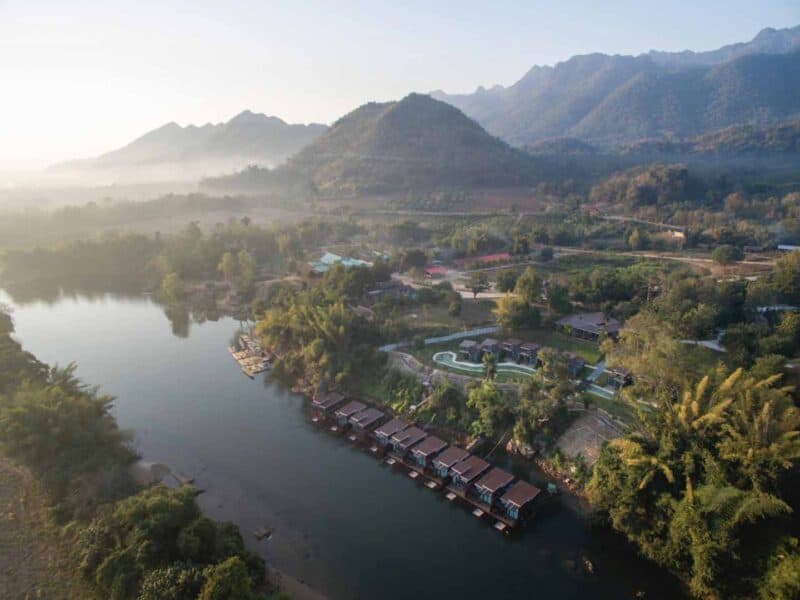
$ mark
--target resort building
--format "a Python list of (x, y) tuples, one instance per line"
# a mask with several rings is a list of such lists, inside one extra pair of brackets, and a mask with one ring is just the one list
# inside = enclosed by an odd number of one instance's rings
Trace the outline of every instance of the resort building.
[(586, 364), (586, 361), (576, 354), (569, 352), (564, 353), (567, 360), (567, 367), (569, 374), (573, 377), (577, 377)]
[(350, 417), (364, 410), (367, 406), (363, 403), (358, 401), (352, 401), (339, 408), (334, 414), (335, 418), (340, 426), (344, 426), (349, 422)]
[(538, 353), (541, 349), (541, 345), (531, 342), (527, 342), (520, 345), (518, 353), (518, 362), (532, 365), (536, 365), (538, 362)]
[(480, 362), (481, 356), (481, 350), (479, 344), (473, 340), (463, 340), (459, 346), (459, 354), (460, 358), (476, 363)]
[(475, 455), (470, 455), (468, 458), (452, 466), (450, 470), (450, 475), (453, 485), (457, 488), (465, 490), (481, 475), (490, 468), (490, 464)]
[(602, 334), (613, 338), (617, 337), (619, 332), (622, 327), (622, 323), (613, 318), (607, 317), (601, 312), (594, 312), (592, 313), (580, 313), (569, 315), (558, 320), (556, 324), (559, 330), (570, 335), (583, 339), (594, 341), (598, 341)]
[(340, 256), (334, 253), (326, 252), (319, 260), (309, 263), (313, 272), (318, 274), (322, 274), (328, 271), (334, 264), (341, 264), (346, 268), (371, 266), (372, 263), (358, 259)]
[(415, 446), (411, 452), (412, 457), (417, 465), (424, 468), (430, 465), (433, 458), (446, 448), (448, 444), (436, 436), (430, 436)]
[(493, 468), (475, 483), (474, 489), (480, 500), (490, 506), (492, 505), (499, 494), (513, 482), (514, 478), (511, 474), (498, 468)]
[(501, 344), (501, 353), (505, 359), (509, 359), (515, 362), (519, 360), (521, 347), (523, 343), (522, 340), (512, 338), (504, 340)]
[(384, 445), (388, 445), (391, 437), (397, 433), (409, 427), (408, 423), (400, 419), (393, 419), (379, 427), (374, 432), (374, 436), (378, 442)]
[(379, 422), (384, 417), (384, 413), (374, 408), (369, 408), (353, 415), (348, 419), (356, 432), (362, 433), (366, 431), (371, 427)]
[(312, 402), (312, 407), (317, 410), (324, 413), (328, 412), (344, 401), (345, 396), (338, 392), (322, 392), (317, 394), (316, 393)]
[(448, 479), (451, 467), (469, 457), (469, 453), (462, 449), (454, 446), (451, 446), (433, 459), (432, 464), (435, 474), (442, 479)]
[(500, 344), (497, 339), (490, 338), (486, 338), (481, 342), (480, 347), (480, 358), (482, 359), (483, 355), (489, 354), (497, 361), (499, 361), (501, 355), (501, 351)]
[(410, 427), (394, 434), (390, 439), (390, 443), (394, 451), (402, 455), (406, 454), (414, 444), (416, 444), (426, 438), (427, 436), (426, 432), (417, 427)]
[(534, 502), (541, 492), (541, 490), (533, 485), (524, 481), (517, 481), (501, 496), (500, 503), (508, 517), (515, 520), (518, 520), (529, 514), (533, 506)]

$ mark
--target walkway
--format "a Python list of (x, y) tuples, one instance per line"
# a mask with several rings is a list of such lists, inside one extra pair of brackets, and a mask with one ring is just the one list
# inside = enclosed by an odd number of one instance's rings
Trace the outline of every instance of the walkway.
[[(477, 374), (483, 374), (485, 369), (482, 364), (458, 360), (455, 352), (449, 351), (444, 351), (433, 354), (433, 361), (446, 367)], [(496, 365), (496, 369), (497, 373), (508, 373), (521, 374), (530, 376), (537, 372), (535, 368), (511, 362), (501, 362)]]

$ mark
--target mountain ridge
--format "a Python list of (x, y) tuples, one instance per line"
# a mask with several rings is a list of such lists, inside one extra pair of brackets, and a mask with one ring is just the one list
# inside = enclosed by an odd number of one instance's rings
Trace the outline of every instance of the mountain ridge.
[(479, 87), (473, 94), (447, 94), (441, 91), (431, 92), (432, 97), (452, 104), (483, 125), (491, 133), (519, 147), (552, 137), (573, 137), (604, 145), (627, 142), (643, 137), (696, 135), (746, 121), (764, 123), (794, 117), (800, 112), (800, 75), (800, 26), (779, 30), (764, 30), (751, 41), (703, 53), (676, 53), (649, 53), (631, 56), (596, 53), (576, 56), (552, 66), (533, 66), (512, 86)]

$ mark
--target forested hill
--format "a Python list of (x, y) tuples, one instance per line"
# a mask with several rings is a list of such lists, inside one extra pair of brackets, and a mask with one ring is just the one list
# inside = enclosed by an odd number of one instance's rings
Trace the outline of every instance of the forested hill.
[(771, 123), (800, 114), (800, 26), (792, 29), (760, 34), (751, 42), (709, 53), (653, 53), (636, 57), (593, 54), (574, 57), (553, 67), (534, 67), (511, 87), (478, 88), (473, 94), (451, 95), (438, 91), (431, 95), (461, 109), (492, 133), (515, 145), (523, 145), (554, 137), (572, 137), (604, 145), (617, 144), (650, 137), (685, 138), (741, 123)]
[(209, 186), (233, 189), (254, 186), (290, 176), (298, 180), (306, 180), (322, 192), (364, 193), (448, 187), (504, 187), (524, 185), (541, 180), (547, 170), (541, 161), (513, 148), (489, 134), (460, 111), (447, 104), (419, 94), (412, 94), (397, 102), (365, 104), (340, 119), (324, 134), (289, 160), (286, 165), (273, 172), (253, 169), (228, 177), (206, 182)]
[(326, 131), (327, 126), (319, 124), (289, 124), (276, 117), (248, 111), (243, 112), (226, 122), (201, 126), (189, 125), (184, 127), (172, 122), (147, 133), (121, 148), (109, 152), (93, 159), (72, 161), (55, 165), (50, 170), (83, 172), (90, 171), (107, 171), (115, 174), (125, 170), (140, 169), (169, 165), (191, 168), (193, 166), (202, 167), (206, 174), (223, 172), (235, 165), (241, 166), (251, 163), (274, 165), (283, 161)]

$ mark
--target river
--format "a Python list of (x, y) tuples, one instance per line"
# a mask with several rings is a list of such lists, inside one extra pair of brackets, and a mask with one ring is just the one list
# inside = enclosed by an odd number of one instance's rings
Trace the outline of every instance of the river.
[[(19, 302), (0, 291), (0, 302), (12, 305), (17, 337), (26, 349), (50, 364), (78, 363), (78, 375), (116, 397), (114, 412), (121, 427), (135, 431), (135, 447), (145, 460), (166, 463), (178, 473), (195, 478), (195, 485), (204, 491), (198, 501), (210, 517), (237, 522), (247, 542), (272, 565), (336, 599), (479, 598), (629, 598), (642, 589), (648, 598), (676, 598), (682, 595), (674, 579), (640, 558), (615, 533), (592, 527), (567, 503), (554, 513), (541, 516), (523, 533), (505, 537), (437, 494), (310, 423), (303, 398), (265, 377), (247, 380), (226, 350), (239, 323), (228, 318), (198, 323), (173, 316), (171, 323), (162, 307), (144, 296), (70, 295), (44, 301), (26, 299)], [(251, 533), (265, 524), (275, 531), (271, 539), (257, 542)], [(594, 564), (594, 575), (582, 568), (584, 555)]]

